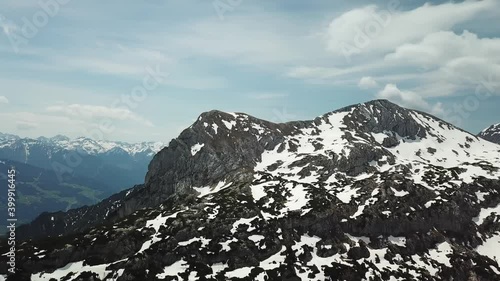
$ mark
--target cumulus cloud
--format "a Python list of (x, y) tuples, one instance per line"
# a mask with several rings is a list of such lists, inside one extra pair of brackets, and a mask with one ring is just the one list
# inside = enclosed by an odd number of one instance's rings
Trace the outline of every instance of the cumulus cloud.
[(378, 87), (378, 83), (371, 77), (370, 76), (366, 76), (361, 78), (358, 84), (358, 87), (362, 89), (367, 89), (376, 88)]
[(431, 104), (424, 99), (421, 95), (412, 91), (404, 90), (400, 90), (397, 85), (393, 84), (387, 84), (384, 88), (378, 92), (377, 97), (390, 100), (405, 107), (422, 110), (429, 112), (436, 115), (443, 115), (444, 111), (442, 103)]
[(495, 62), (500, 62), (500, 38), (480, 38), (475, 34), (465, 30), (461, 34), (457, 34), (451, 31), (442, 31), (429, 34), (420, 41), (415, 43), (404, 44), (396, 48), (395, 51), (385, 56), (385, 60), (389, 62), (411, 64), (419, 66), (433, 67), (438, 66), (452, 62), (456, 59), (461, 57), (480, 58), (487, 58)]
[[(423, 105), (429, 97), (443, 97), (471, 93), (480, 85), (484, 86), (490, 93), (500, 95), (500, 38), (483, 38), (470, 31), (456, 29), (477, 20), (481, 17), (489, 16), (500, 8), (499, 1), (485, 0), (483, 1), (465, 1), (440, 4), (428, 4), (409, 10), (403, 10), (397, 5), (398, 1), (393, 1), (385, 6), (370, 5), (348, 11), (332, 20), (325, 33), (327, 48), (334, 56), (345, 56), (345, 45), (354, 47), (354, 53), (349, 53), (347, 61), (341, 59), (336, 61), (335, 65), (307, 66), (297, 66), (286, 72), (289, 77), (301, 79), (315, 83), (329, 83), (333, 81), (347, 81), (363, 89), (376, 88), (375, 83), (392, 85), (396, 84), (405, 86), (411, 94), (406, 100)], [(354, 64), (350, 59), (353, 57), (359, 58)]]
[(498, 86), (498, 77), (500, 77), (500, 38), (480, 38), (475, 34), (465, 31), (460, 35), (450, 31), (443, 31), (427, 35), (422, 41), (410, 44), (405, 44), (399, 47), (393, 52), (385, 56), (385, 61), (401, 65), (414, 66), (426, 69), (432, 71), (432, 75), (428, 75), (425, 85), (427, 89), (425, 95), (431, 96), (448, 95), (460, 90), (486, 83)]
[(428, 108), (429, 105), (422, 97), (415, 93), (410, 91), (403, 91), (398, 88), (396, 84), (387, 84), (382, 90), (378, 92), (377, 97), (390, 100), (407, 107), (416, 108)]
[(392, 0), (385, 6), (371, 5), (349, 11), (334, 19), (327, 28), (326, 35), (328, 50), (337, 55), (346, 55), (346, 52), (354, 54), (374, 52), (384, 52), (391, 51), (403, 44), (420, 40), (428, 34), (444, 30), (449, 30), (456, 25), (465, 22), (480, 13), (492, 8), (496, 4), (494, 0), (474, 1), (465, 1), (458, 3), (448, 3), (437, 5), (426, 4), (413, 10), (403, 11), (399, 10), (400, 1)]
[(0, 96), (0, 104), (8, 104), (9, 102), (8, 98), (4, 96)]
[(138, 122), (150, 127), (154, 126), (150, 121), (126, 108), (118, 108), (94, 105), (76, 104), (70, 104), (68, 105), (56, 105), (50, 106), (46, 108), (47, 111), (53, 113), (60, 113), (73, 118), (80, 119), (106, 119), (122, 121), (126, 120)]

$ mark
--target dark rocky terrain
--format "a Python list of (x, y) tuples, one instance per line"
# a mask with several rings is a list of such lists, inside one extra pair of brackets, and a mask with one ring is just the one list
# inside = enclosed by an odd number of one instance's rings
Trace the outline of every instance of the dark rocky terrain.
[[(29, 240), (18, 246), (18, 274), (9, 276), (7, 280), (465, 280), (500, 280), (500, 170), (500, 146), (474, 136), (428, 114), (402, 108), (385, 100), (377, 100), (340, 109), (312, 120), (277, 124), (246, 115), (213, 111), (202, 114), (195, 123), (153, 158), (144, 184), (116, 195), (94, 206), (56, 214), (44, 214), (31, 224), (18, 229), (18, 234)], [(6, 274), (5, 262), (1, 260), (0, 272)]]
[(500, 123), (491, 126), (487, 128), (477, 135), (480, 137), (487, 140), (495, 143), (500, 144)]

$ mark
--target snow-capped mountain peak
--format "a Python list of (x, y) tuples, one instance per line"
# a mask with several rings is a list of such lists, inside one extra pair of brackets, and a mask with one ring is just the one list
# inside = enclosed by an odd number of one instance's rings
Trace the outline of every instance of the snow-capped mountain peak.
[(495, 143), (500, 144), (500, 122), (499, 124), (495, 124), (483, 130), (478, 136), (482, 138)]
[[(114, 196), (94, 206), (55, 215), (55, 220), (62, 228), (52, 227), (51, 214), (40, 217), (33, 225), (19, 230), (30, 235), (49, 233), (56, 236), (63, 233), (81, 232), (54, 247), (35, 242), (23, 246), (25, 269), (36, 280), (82, 275), (86, 272), (127, 280), (499, 280), (500, 206), (500, 146), (477, 137), (426, 113), (402, 108), (383, 99), (339, 109), (310, 120), (277, 124), (242, 114), (211, 111), (204, 114), (154, 157), (150, 164), (145, 184)], [(40, 272), (31, 270), (48, 263), (52, 271)], [(62, 253), (69, 257), (62, 262), (58, 258)], [(40, 249), (45, 250), (41, 258), (37, 254)], [(101, 259), (104, 247), (107, 254)]]

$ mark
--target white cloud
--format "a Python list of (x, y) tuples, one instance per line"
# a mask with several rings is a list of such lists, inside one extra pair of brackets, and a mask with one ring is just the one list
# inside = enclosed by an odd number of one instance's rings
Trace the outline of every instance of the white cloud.
[(424, 83), (419, 87), (419, 91), (426, 96), (441, 96), (450, 95), (462, 90), (472, 89), (482, 83), (496, 84), (495, 86), (499, 87), (500, 67), (500, 38), (480, 38), (475, 34), (465, 31), (460, 35), (447, 31), (443, 31), (427, 35), (423, 40), (417, 43), (405, 44), (397, 48), (394, 52), (389, 54), (385, 57), (385, 61), (394, 64), (419, 67), (427, 70), (431, 75), (422, 76)]
[(378, 83), (372, 77), (368, 76), (361, 78), (358, 84), (358, 87), (362, 89), (367, 89), (376, 88), (378, 87)]
[(418, 109), (429, 109), (430, 105), (420, 96), (416, 93), (411, 91), (403, 91), (398, 88), (396, 84), (387, 84), (377, 95), (378, 98), (387, 99), (402, 105), (406, 107)]
[(91, 120), (100, 119), (106, 119), (122, 121), (126, 120), (138, 122), (149, 127), (153, 127), (153, 123), (126, 108), (117, 108), (102, 106), (95, 105), (77, 104), (70, 104), (68, 105), (56, 105), (50, 106), (46, 108), (47, 111), (53, 113), (60, 113), (71, 118)]
[[(427, 4), (411, 10), (396, 10), (374, 5), (370, 5), (343, 13), (331, 22), (326, 32), (327, 47), (333, 56), (341, 56), (330, 66), (323, 64), (319, 66), (300, 66), (292, 68), (287, 74), (289, 77), (301, 79), (311, 83), (332, 83), (332, 81), (352, 81), (355, 76), (364, 78), (354, 81), (360, 89), (376, 87), (374, 81), (378, 83), (403, 85), (409, 93), (406, 97), (399, 96), (400, 101), (411, 105), (438, 111), (428, 104), (426, 98), (466, 94), (472, 92), (478, 85), (485, 84), (492, 93), (500, 94), (500, 38), (483, 38), (465, 29), (457, 34), (450, 30), (460, 26), (465, 26), (500, 9), (500, 2), (491, 0), (483, 1), (466, 1), (436, 5)], [(340, 58), (346, 54), (342, 48), (344, 42), (354, 46), (354, 40), (363, 36), (363, 29), (372, 27), (377, 21), (382, 27), (378, 33), (368, 37), (365, 45), (357, 49), (360, 55), (357, 61), (353, 63)], [(395, 99), (397, 91), (393, 91), (390, 96)], [(385, 91), (395, 90), (390, 87)]]
[(363, 53), (391, 51), (403, 44), (420, 40), (428, 34), (449, 29), (472, 18), (480, 13), (492, 8), (497, 4), (494, 0), (472, 1), (465, 1), (458, 3), (448, 3), (437, 5), (426, 4), (413, 10), (405, 11), (398, 10), (398, 1), (390, 1), (387, 7), (379, 7), (375, 5), (371, 5), (349, 11), (334, 19), (328, 27), (326, 34), (328, 49), (334, 54), (341, 56), (346, 55), (346, 45), (356, 48), (347, 48), (355, 54)]
[(315, 80), (320, 79), (326, 80), (348, 75), (352, 75), (358, 73), (364, 73), (381, 67), (385, 64), (378, 62), (377, 63), (367, 64), (362, 65), (343, 68), (335, 67), (316, 67), (302, 66), (293, 68), (286, 73), (288, 77), (303, 79), (308, 79)]
[(24, 121), (16, 121), (16, 128), (19, 130), (23, 131), (27, 131), (32, 130), (38, 127), (39, 125), (37, 123)]
[(87, 120), (58, 115), (54, 115), (50, 113), (38, 113), (21, 111), (23, 112), (0, 112), (0, 119), (4, 121), (2, 124), (2, 131), (4, 132), (17, 134), (26, 137), (36, 138), (40, 136), (54, 136), (60, 134), (73, 138), (84, 136), (99, 140), (101, 139), (137, 142), (159, 140), (167, 142), (176, 135), (173, 134), (174, 130), (171, 126), (163, 124), (163, 126), (152, 131), (151, 128), (143, 125), (136, 126), (130, 122), (117, 122), (113, 124), (114, 130), (110, 131), (103, 130), (99, 122), (92, 122), (92, 120)]
[(435, 67), (448, 63), (457, 58), (464, 57), (477, 57), (488, 58), (496, 62), (500, 61), (500, 38), (480, 38), (475, 34), (466, 30), (460, 35), (450, 31), (442, 31), (429, 34), (420, 41), (415, 43), (410, 43), (404, 44), (396, 48), (394, 52), (386, 55), (385, 60), (390, 62), (410, 64), (425, 67)]
[(76, 136), (84, 135), (87, 131), (85, 130), (86, 124), (81, 120), (73, 120), (65, 116), (56, 116), (44, 114), (39, 114), (32, 112), (21, 111), (19, 112), (14, 112), (0, 113), (0, 118), (4, 121), (2, 129), (4, 132), (15, 133), (22, 131), (25, 134), (30, 137), (36, 137), (49, 134), (55, 135), (63, 132), (69, 135)]
[(404, 91), (399, 89), (397, 85), (393, 84), (387, 84), (384, 88), (377, 93), (377, 97), (383, 99), (387, 99), (400, 105), (408, 108), (422, 110), (429, 113), (440, 116), (444, 115), (445, 111), (442, 103), (438, 102), (432, 104), (426, 101), (422, 96), (415, 92), (407, 90)]
[(9, 102), (8, 98), (4, 96), (0, 96), (0, 104), (8, 104)]

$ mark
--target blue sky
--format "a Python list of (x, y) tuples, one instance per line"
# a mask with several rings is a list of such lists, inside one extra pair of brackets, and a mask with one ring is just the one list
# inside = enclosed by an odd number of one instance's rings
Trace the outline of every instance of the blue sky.
[(153, 140), (167, 142), (191, 124), (201, 112), (213, 109), (235, 112), (245, 112), (258, 117), (278, 122), (300, 119), (310, 119), (341, 107), (378, 98), (385, 98), (404, 106), (429, 112), (475, 133), (492, 124), (500, 122), (500, 35), (500, 1), (491, 0), (473, 1), (302, 1), (296, 0), (278, 1), (223, 0), (207, 1), (115, 0), (105, 1), (47, 0), (35, 1), (1, 0), (0, 5), (0, 119), (0, 131), (31, 137), (60, 134), (136, 142)]

